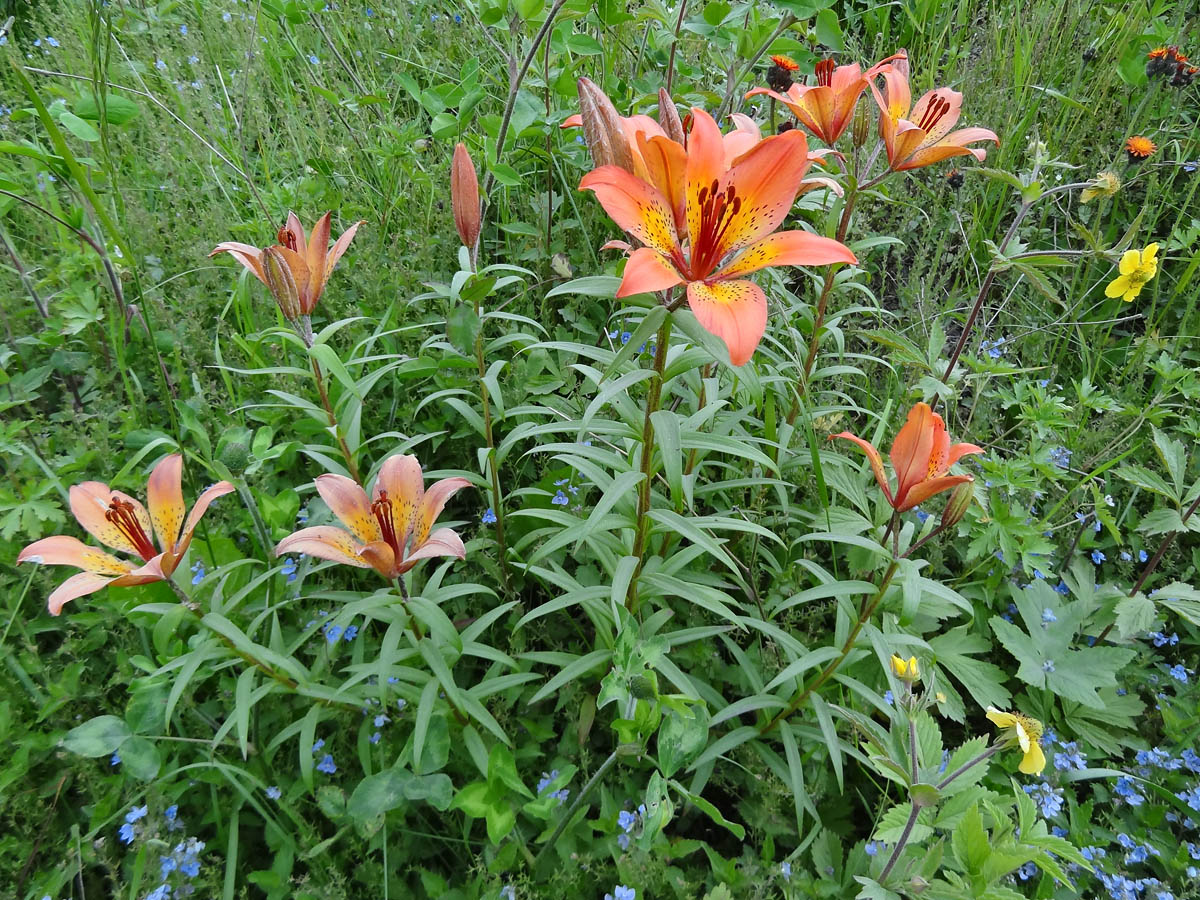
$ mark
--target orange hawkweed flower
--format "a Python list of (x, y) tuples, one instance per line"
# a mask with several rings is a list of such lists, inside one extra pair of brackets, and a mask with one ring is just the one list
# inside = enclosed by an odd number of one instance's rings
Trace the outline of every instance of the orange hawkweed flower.
[(1156, 144), (1148, 138), (1139, 135), (1130, 137), (1125, 143), (1125, 148), (1129, 156), (1131, 161), (1141, 161), (1152, 155), (1157, 149)]
[(579, 188), (592, 191), (615, 223), (644, 245), (630, 254), (617, 297), (660, 291), (685, 283), (687, 300), (700, 325), (726, 343), (732, 364), (739, 367), (749, 360), (764, 334), (767, 315), (766, 295), (757, 285), (741, 276), (773, 265), (820, 265), (857, 262), (855, 255), (842, 243), (802, 231), (775, 232), (791, 208), (811, 161), (804, 134), (796, 130), (761, 140), (757, 127), (743, 116), (738, 129), (723, 137), (714, 119), (702, 109), (693, 108), (686, 147), (664, 136), (637, 134), (637, 144), (650, 180), (644, 180), (615, 165), (603, 166), (583, 176)]
[(815, 65), (817, 85), (793, 84), (784, 94), (765, 88), (756, 88), (747, 93), (746, 98), (764, 93), (784, 104), (800, 122), (828, 146), (834, 145), (851, 123), (857, 102), (873, 78), (891, 61), (901, 57), (898, 53), (864, 72), (857, 63), (837, 67), (832, 59), (825, 59)]
[[(213, 499), (236, 490), (234, 485), (224, 480), (204, 490), (188, 514), (181, 489), (182, 456), (177, 453), (166, 456), (153, 470), (147, 484), (148, 511), (139, 501), (100, 482), (84, 482), (69, 488), (69, 501), (72, 514), (87, 532), (107, 546), (141, 559), (141, 566), (87, 545), (75, 537), (64, 535), (48, 537), (24, 547), (16, 561), (71, 566), (84, 570), (63, 582), (47, 599), (50, 615), (59, 615), (65, 603), (109, 586), (131, 586), (170, 579), (189, 546), (195, 529)], [(151, 532), (158, 538), (158, 549), (150, 537)]]
[(774, 65), (789, 72), (797, 71), (800, 67), (796, 61), (785, 55), (780, 54), (778, 55), (771, 55), (770, 58)]
[(998, 137), (993, 131), (978, 126), (951, 131), (961, 115), (962, 93), (945, 88), (939, 88), (924, 94), (913, 107), (908, 77), (909, 65), (905, 51), (901, 51), (890, 64), (875, 68), (885, 81), (882, 92), (872, 76), (870, 85), (880, 111), (880, 136), (884, 141), (890, 168), (896, 172), (923, 167), (954, 156), (971, 155), (981, 162), (986, 158), (986, 150), (965, 146), (976, 141), (987, 140), (999, 145)]
[[(364, 221), (356, 222), (339, 237), (333, 246), (329, 248), (331, 211), (324, 214), (316, 223), (308, 238), (298, 218), (293, 212), (289, 212), (285, 225), (277, 233), (277, 243), (272, 249), (278, 252), (286, 262), (298, 291), (300, 315), (309, 316), (319, 301), (333, 268), (346, 251), (358, 228)], [(210, 252), (210, 257), (222, 252), (228, 252), (270, 289), (272, 287), (264, 271), (263, 251), (253, 246), (238, 242), (223, 242)]]
[(912, 508), (936, 494), (973, 480), (972, 476), (947, 474), (952, 465), (965, 455), (983, 453), (983, 448), (967, 443), (951, 444), (943, 419), (926, 404), (920, 401), (911, 409), (906, 422), (896, 437), (889, 455), (897, 480), (895, 492), (890, 489), (879, 453), (871, 443), (848, 432), (832, 435), (830, 439), (840, 438), (853, 441), (866, 453), (876, 480), (891, 506), (899, 513)]
[(303, 529), (283, 539), (274, 549), (277, 556), (294, 552), (361, 568), (373, 568), (386, 579), (392, 580), (407, 572), (422, 559), (441, 556), (466, 558), (462, 539), (450, 528), (433, 529), (433, 525), (448, 500), (459, 490), (471, 485), (467, 479), (459, 477), (443, 479), (424, 489), (422, 468), (414, 455), (390, 456), (384, 463), (376, 479), (371, 497), (352, 479), (338, 474), (323, 474), (314, 479), (318, 493), (347, 530), (331, 526), (316, 526)]

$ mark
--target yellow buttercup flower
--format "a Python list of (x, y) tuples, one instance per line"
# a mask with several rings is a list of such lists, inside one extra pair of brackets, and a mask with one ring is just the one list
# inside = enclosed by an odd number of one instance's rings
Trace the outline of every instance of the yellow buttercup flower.
[(1119, 276), (1107, 285), (1105, 293), (1109, 298), (1121, 297), (1127, 303), (1136, 298), (1146, 283), (1154, 277), (1158, 267), (1157, 254), (1159, 244), (1151, 243), (1141, 250), (1130, 249), (1124, 253), (1119, 264)]
[(916, 681), (920, 676), (918, 662), (915, 656), (905, 660), (894, 654), (891, 658), (891, 667), (893, 672), (897, 677), (906, 681)]
[(1007, 737), (1015, 739), (1024, 754), (1019, 770), (1025, 774), (1032, 775), (1041, 774), (1046, 764), (1046, 759), (1040, 745), (1040, 739), (1043, 733), (1042, 723), (1037, 719), (1020, 714), (1001, 711), (989, 706), (986, 713), (987, 718), (1000, 728), (1007, 731)]

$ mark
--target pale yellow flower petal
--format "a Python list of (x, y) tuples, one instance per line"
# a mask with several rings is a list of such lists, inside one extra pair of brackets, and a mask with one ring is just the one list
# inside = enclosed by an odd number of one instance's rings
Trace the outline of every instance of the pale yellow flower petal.
[(1128, 275), (1121, 275), (1108, 284), (1105, 290), (1106, 297), (1114, 298), (1123, 295), (1131, 289), (1131, 281)]
[(1123, 254), (1119, 264), (1119, 270), (1121, 275), (1129, 275), (1135, 272), (1141, 263), (1141, 255), (1138, 250), (1130, 249)]

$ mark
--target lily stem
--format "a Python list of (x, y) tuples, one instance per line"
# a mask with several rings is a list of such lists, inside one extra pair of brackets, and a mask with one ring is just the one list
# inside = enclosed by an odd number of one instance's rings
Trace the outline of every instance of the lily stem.
[(324, 375), (317, 360), (310, 356), (311, 365), (321, 402), (327, 416), (328, 424), (338, 443), (340, 451), (346, 464), (349, 475), (356, 482), (361, 484), (359, 470), (352, 454), (343, 436), (330, 400)]
[(423, 639), (423, 632), (419, 622), (413, 614), (409, 606), (409, 595), (404, 581), (403, 574), (395, 579), (395, 585), (404, 605), (405, 609), (409, 616), (413, 634), (416, 641)]
[[(801, 378), (797, 386), (798, 392), (787, 415), (787, 424), (793, 425), (800, 410), (800, 400), (803, 395), (814, 366), (817, 354), (828, 301), (835, 281), (836, 268), (833, 264), (826, 268), (825, 279), (815, 312), (812, 332)], [(836, 239), (840, 242), (844, 242), (859, 191), (857, 186), (848, 191), (837, 231)]]
[(549, 839), (542, 847), (533, 862), (534, 868), (552, 848), (567, 826), (602, 779), (615, 764), (622, 752), (622, 747), (617, 747), (605, 760), (585, 785), (558, 824), (555, 830)]
[[(651, 489), (654, 442), (654, 430), (652, 416), (660, 406), (666, 357), (671, 331), (671, 320), (669, 312), (657, 334), (654, 361), (654, 374), (647, 399), (641, 444), (641, 467), (642, 479), (639, 484), (635, 539), (632, 554), (637, 560), (636, 567), (630, 582), (626, 598), (626, 608), (633, 613), (637, 612), (637, 582), (643, 568), (649, 527), (649, 516), (652, 493)], [(666, 305), (670, 306), (670, 298), (668, 294)]]
[(486, 442), (488, 449), (488, 467), (491, 484), (493, 509), (496, 519), (496, 534), (502, 584), (504, 591), (508, 591), (509, 581), (505, 534), (505, 515), (499, 478), (491, 411), (490, 396), (485, 378), (486, 372), (483, 339), (483, 321), (481, 317), (480, 301), (476, 297), (474, 309), (478, 325), (475, 337), (474, 348), (477, 368)]
[(876, 592), (866, 606), (844, 642), (839, 654), (790, 702), (788, 706), (765, 724), (759, 727), (759, 735), (768, 733), (789, 716), (801, 707), (813, 693), (823, 685), (837, 670), (852, 650), (859, 634), (880, 603), (899, 567), (899, 562), (894, 559), (886, 571)]

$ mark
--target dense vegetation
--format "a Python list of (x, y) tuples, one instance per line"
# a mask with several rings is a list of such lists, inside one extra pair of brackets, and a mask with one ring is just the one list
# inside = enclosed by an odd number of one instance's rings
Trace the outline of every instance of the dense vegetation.
[(1188, 898), (1200, 894), (1200, 514), (1200, 311), (1200, 83), (1187, 51), (1200, 52), (1194, 9), (1186, 3), (779, 0), (771, 4), (482, 0), (476, 5), (308, 0), (16, 3), (0, 46), (1, 384), (0, 584), (5, 608), (0, 676), (0, 898), (539, 898)]

